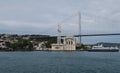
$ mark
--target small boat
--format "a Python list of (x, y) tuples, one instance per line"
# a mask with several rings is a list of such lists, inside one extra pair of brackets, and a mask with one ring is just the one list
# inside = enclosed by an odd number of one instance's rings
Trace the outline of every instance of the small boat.
[(101, 44), (102, 45), (94, 46), (90, 49), (88, 49), (88, 51), (93, 52), (118, 52), (119, 50), (119, 48), (117, 47), (105, 47)]

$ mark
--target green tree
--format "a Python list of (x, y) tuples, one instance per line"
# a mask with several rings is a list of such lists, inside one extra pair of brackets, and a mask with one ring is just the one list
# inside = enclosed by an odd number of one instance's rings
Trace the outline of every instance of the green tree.
[(19, 39), (18, 42), (17, 42), (12, 45), (14, 50), (33, 50), (33, 44), (29, 41), (31, 40)]

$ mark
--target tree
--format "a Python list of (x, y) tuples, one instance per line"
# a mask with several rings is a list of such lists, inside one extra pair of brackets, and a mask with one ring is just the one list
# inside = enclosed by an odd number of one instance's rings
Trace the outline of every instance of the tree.
[(19, 39), (18, 42), (14, 43), (12, 46), (14, 50), (29, 50), (27, 51), (32, 50), (33, 50), (33, 44), (29, 41), (31, 40)]

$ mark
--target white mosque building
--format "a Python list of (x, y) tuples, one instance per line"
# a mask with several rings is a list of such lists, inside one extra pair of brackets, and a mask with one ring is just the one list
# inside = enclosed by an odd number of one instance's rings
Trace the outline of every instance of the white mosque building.
[[(61, 28), (59, 23), (58, 26), (58, 32), (57, 43), (55, 44), (50, 45), (53, 47), (49, 50), (76, 50), (76, 40), (74, 36), (69, 35), (65, 37), (64, 36), (63, 43), (61, 43)], [(81, 15), (79, 11), (78, 14), (78, 21), (79, 25), (78, 23), (79, 27), (79, 33), (78, 34), (80, 35), (81, 33)], [(80, 36), (79, 36), (80, 40), (80, 45), (81, 43), (81, 36)]]
[(72, 50), (70, 51), (75, 50), (76, 50), (76, 40), (74, 36), (69, 36), (71, 35), (64, 37), (63, 43), (61, 43), (61, 37), (60, 33), (61, 35), (60, 25), (58, 25), (58, 32), (57, 43), (55, 44), (50, 45), (53, 47), (49, 50)]

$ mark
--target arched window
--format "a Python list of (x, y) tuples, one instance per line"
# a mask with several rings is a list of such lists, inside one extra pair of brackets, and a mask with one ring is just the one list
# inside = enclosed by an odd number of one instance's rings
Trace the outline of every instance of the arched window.
[(70, 46), (70, 42), (69, 40), (69, 44)]
[(67, 39), (66, 44), (69, 44), (69, 41)]
[(71, 41), (71, 44), (73, 44), (73, 41)]

